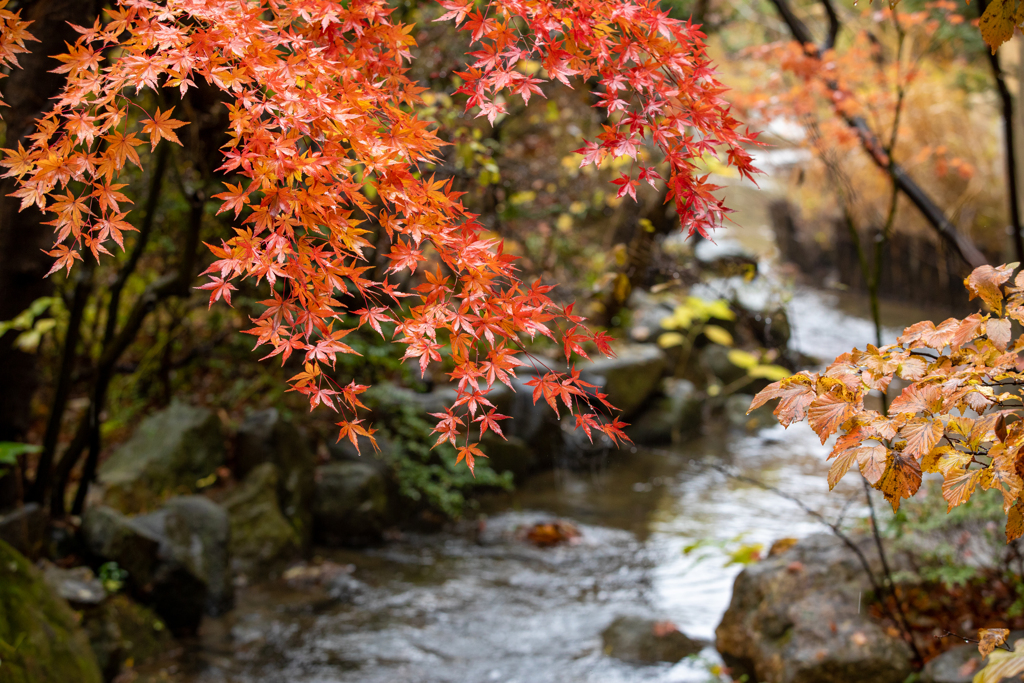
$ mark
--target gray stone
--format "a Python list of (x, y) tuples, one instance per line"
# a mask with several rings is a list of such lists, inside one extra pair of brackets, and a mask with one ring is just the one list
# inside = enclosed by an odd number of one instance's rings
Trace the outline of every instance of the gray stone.
[(245, 477), (259, 465), (270, 462), (277, 467), (279, 475), (277, 485), (278, 500), (281, 510), (297, 533), (302, 547), (307, 547), (312, 537), (312, 500), (314, 488), (315, 455), (308, 447), (300, 432), (292, 422), (283, 418), (275, 408), (251, 413), (237, 431), (235, 454), (236, 471), (239, 477)]
[(330, 544), (359, 545), (378, 541), (386, 525), (390, 522), (390, 504), (385, 480), (381, 473), (371, 465), (359, 462), (336, 462), (318, 467), (316, 473), (316, 490), (314, 498), (314, 534), (318, 541)]
[(137, 592), (142, 592), (152, 583), (159, 562), (158, 555), (161, 542), (160, 536), (137, 524), (135, 520), (126, 516), (110, 507), (96, 506), (87, 509), (83, 517), (81, 531), (88, 551), (102, 560), (115, 562), (128, 573), (128, 582)]
[(127, 513), (134, 513), (153, 509), (169, 497), (176, 494), (194, 492), (197, 488), (197, 482), (213, 473), (224, 462), (225, 452), (220, 420), (210, 410), (174, 403), (169, 407), (150, 416), (143, 421), (128, 441), (100, 466), (97, 479), (104, 488), (104, 499), (107, 504)]
[(509, 436), (505, 440), (488, 430), (481, 442), (481, 447), (488, 457), (488, 463), (495, 472), (501, 473), (506, 471), (511, 472), (516, 481), (522, 480), (530, 473), (536, 469), (538, 458), (535, 450), (519, 437)]
[(702, 402), (700, 394), (691, 381), (672, 378), (667, 378), (662, 381), (660, 394), (637, 416), (626, 430), (627, 435), (637, 444), (678, 443), (684, 437), (699, 432), (702, 420)]
[(134, 523), (160, 538), (159, 563), (154, 599), (158, 612), (165, 615), (167, 607), (187, 598), (178, 591), (176, 583), (199, 585), (198, 600), (208, 614), (221, 614), (232, 605), (233, 592), (229, 566), (230, 522), (225, 510), (208, 499), (200, 496), (184, 496), (171, 499), (156, 512), (137, 517)]
[(20, 553), (5, 542), (0, 541), (0, 642), (3, 653), (0, 665), (0, 679), (5, 683), (102, 683), (101, 673), (85, 632), (79, 627), (74, 613), (63, 599), (59, 597), (43, 579), (42, 574)]
[(629, 418), (639, 409), (658, 386), (666, 365), (665, 353), (655, 345), (632, 344), (616, 348), (617, 358), (605, 358), (595, 357), (594, 361), (579, 363), (577, 366), (582, 378), (597, 385), (601, 391), (608, 396), (607, 400), (617, 407), (625, 418)]
[(88, 509), (83, 519), (82, 531), (88, 550), (102, 561), (112, 561), (128, 572), (127, 582), (133, 593), (154, 608), (173, 632), (188, 633), (196, 629), (204, 613), (219, 614), (229, 607), (233, 599), (229, 567), (230, 524), (226, 512), (208, 499), (198, 496), (172, 498), (159, 510), (150, 514), (128, 517), (108, 507), (101, 506)]
[(607, 655), (625, 661), (650, 664), (661, 662), (675, 663), (688, 656), (698, 653), (704, 647), (701, 643), (686, 636), (669, 623), (640, 617), (624, 616), (616, 619), (602, 633), (603, 652)]
[(228, 513), (231, 529), (230, 552), (233, 570), (248, 574), (273, 572), (301, 553), (301, 542), (297, 532), (282, 513), (278, 501), (278, 490), (279, 478), (277, 466), (268, 461), (251, 470), (242, 484), (222, 502)]
[(10, 511), (0, 516), (0, 540), (9, 544), (20, 553), (32, 559), (36, 559), (41, 555), (45, 541), (45, 535), (48, 518), (46, 512), (36, 503), (30, 503)]
[(715, 344), (710, 344), (702, 349), (700, 353), (700, 361), (722, 384), (727, 385), (740, 379), (747, 375), (747, 371), (731, 362), (728, 356), (730, 348)]
[(46, 561), (41, 561), (41, 567), (45, 581), (59, 596), (78, 608), (100, 604), (108, 597), (102, 582), (98, 579), (89, 567), (82, 566), (69, 569), (64, 569)]
[(731, 603), (716, 631), (716, 647), (730, 665), (753, 674), (753, 679), (769, 683), (901, 683), (911, 673), (911, 653), (905, 642), (888, 634), (857, 607), (871, 587), (857, 558), (843, 543), (831, 535), (815, 535), (802, 540), (785, 551), (745, 568), (736, 579)]

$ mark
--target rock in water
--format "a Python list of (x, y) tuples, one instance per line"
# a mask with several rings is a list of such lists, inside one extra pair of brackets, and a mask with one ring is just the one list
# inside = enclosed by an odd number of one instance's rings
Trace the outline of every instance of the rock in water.
[(684, 635), (670, 622), (659, 621), (638, 617), (624, 616), (616, 619), (602, 633), (603, 651), (607, 655), (626, 661), (644, 663), (669, 662), (675, 663), (687, 656), (698, 653), (702, 648), (702, 644)]
[(135, 592), (142, 593), (152, 584), (159, 561), (158, 554), (161, 542), (160, 536), (137, 524), (133, 519), (107, 506), (95, 506), (87, 509), (83, 517), (81, 531), (88, 551), (101, 560), (115, 562), (128, 573), (127, 580)]
[(240, 477), (246, 477), (257, 467), (265, 463), (273, 463), (278, 469), (277, 493), (280, 509), (296, 531), (302, 547), (308, 547), (312, 537), (312, 503), (314, 488), (315, 456), (307, 446), (295, 425), (282, 417), (275, 408), (255, 412), (248, 416), (238, 430), (235, 451), (236, 470)]
[(692, 382), (684, 379), (667, 378), (662, 381), (660, 395), (655, 398), (642, 413), (635, 417), (632, 424), (626, 429), (627, 435), (637, 444), (655, 444), (681, 441), (683, 437), (690, 436), (700, 430), (702, 415), (702, 404), (700, 396)]
[(768, 683), (901, 683), (911, 673), (911, 651), (902, 640), (889, 635), (858, 608), (859, 600), (871, 587), (857, 558), (841, 541), (830, 535), (821, 534), (803, 539), (787, 550), (744, 569), (736, 579), (731, 603), (716, 631), (716, 646), (730, 666), (751, 672), (754, 679)]
[(0, 540), (0, 679), (5, 683), (102, 683), (102, 676), (85, 632), (78, 626), (74, 612), (45, 582), (40, 574), (25, 557)]
[(375, 542), (379, 539), (383, 530), (390, 520), (390, 505), (385, 481), (381, 473), (371, 465), (358, 462), (337, 462), (318, 467), (316, 477), (316, 492), (314, 500), (314, 532), (317, 540), (330, 544), (357, 545)]
[(197, 489), (197, 482), (209, 476), (224, 462), (225, 451), (220, 421), (211, 411), (174, 402), (169, 407), (150, 416), (143, 421), (129, 440), (100, 466), (97, 477), (105, 489), (104, 502), (126, 513), (135, 513), (152, 509), (172, 495), (192, 492)]
[(638, 410), (658, 386), (666, 365), (665, 354), (658, 346), (634, 344), (615, 348), (617, 355), (614, 359), (595, 356), (595, 360), (576, 364), (582, 378), (597, 385), (603, 393), (608, 395), (607, 399), (621, 411), (624, 418), (628, 418)]
[(301, 545), (299, 535), (282, 513), (278, 501), (279, 470), (273, 463), (265, 462), (251, 470), (245, 480), (223, 503), (229, 515), (231, 530), (231, 555), (233, 568), (237, 571), (250, 574), (272, 571), (281, 567), (300, 553)]

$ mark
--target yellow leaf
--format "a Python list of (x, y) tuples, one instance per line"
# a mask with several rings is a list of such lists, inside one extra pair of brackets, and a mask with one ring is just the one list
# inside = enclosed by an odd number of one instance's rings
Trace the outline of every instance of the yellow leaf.
[(1012, 37), (1017, 21), (1017, 0), (992, 0), (980, 20), (980, 29), (983, 40), (989, 45), (994, 55), (997, 48)]
[(659, 336), (657, 342), (658, 346), (664, 349), (671, 348), (682, 344), (684, 340), (684, 336), (676, 332), (668, 332)]
[(721, 327), (716, 325), (708, 325), (704, 327), (703, 333), (710, 341), (723, 346), (731, 346), (734, 342), (732, 335), (728, 331)]
[(732, 364), (745, 370), (749, 370), (759, 365), (757, 357), (747, 352), (736, 349), (728, 351), (728, 359)]
[(766, 379), (774, 381), (778, 381), (790, 376), (791, 374), (789, 370), (781, 366), (772, 364), (770, 365), (759, 365), (748, 370), (748, 375), (753, 378)]

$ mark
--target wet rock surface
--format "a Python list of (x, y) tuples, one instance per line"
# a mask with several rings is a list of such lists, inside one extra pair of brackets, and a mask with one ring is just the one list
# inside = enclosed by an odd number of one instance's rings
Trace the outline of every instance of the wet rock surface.
[(641, 344), (633, 344), (616, 348), (616, 358), (595, 357), (591, 362), (586, 362), (576, 365), (582, 378), (599, 386), (601, 391), (607, 394), (607, 400), (618, 408), (626, 418), (636, 413), (660, 383), (666, 364), (665, 353), (655, 345)]
[(616, 619), (602, 633), (603, 652), (607, 655), (626, 661), (644, 663), (666, 662), (675, 663), (688, 656), (698, 654), (705, 645), (688, 637), (671, 622), (633, 616), (624, 616)]
[(173, 402), (170, 407), (153, 414), (142, 422), (127, 442), (113, 453), (98, 469), (98, 479), (104, 490), (105, 503), (123, 512), (135, 513), (156, 508), (161, 502), (176, 494), (194, 492), (198, 481), (208, 476), (223, 464), (225, 455), (224, 442), (220, 421), (210, 410)]
[(911, 673), (909, 648), (903, 641), (887, 634), (877, 623), (858, 611), (859, 596), (871, 589), (856, 556), (832, 535), (816, 534), (761, 562), (748, 566), (737, 577), (731, 602), (716, 631), (716, 646), (728, 662), (752, 673), (755, 679), (767, 683), (901, 683)]

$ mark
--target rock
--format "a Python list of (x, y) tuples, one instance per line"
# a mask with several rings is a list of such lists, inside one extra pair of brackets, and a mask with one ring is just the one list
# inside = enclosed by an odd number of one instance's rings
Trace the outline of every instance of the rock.
[(596, 358), (592, 361), (577, 364), (582, 378), (597, 385), (603, 393), (608, 395), (608, 400), (620, 410), (624, 418), (628, 418), (636, 412), (659, 385), (666, 365), (665, 353), (655, 345), (632, 344), (616, 348), (617, 358)]
[(211, 411), (173, 402), (169, 407), (146, 418), (128, 441), (100, 466), (98, 473), (99, 482), (105, 488), (104, 499), (107, 504), (127, 513), (135, 513), (152, 509), (172, 495), (196, 491), (198, 481), (213, 473), (224, 461), (225, 453), (220, 421)]
[(275, 408), (251, 413), (236, 432), (235, 462), (238, 475), (244, 478), (254, 469), (264, 463), (273, 463), (278, 469), (277, 493), (280, 509), (298, 534), (301, 547), (307, 548), (312, 538), (312, 502), (314, 487), (315, 455), (308, 447), (295, 425), (282, 417)]
[[(920, 675), (919, 683), (972, 683), (974, 676), (987, 662), (987, 658), (982, 658), (976, 644), (965, 644), (953, 648), (937, 656), (926, 664)], [(1024, 674), (1001, 679), (1001, 683), (1024, 683)], [(1019, 630), (1011, 633), (1007, 640), (1011, 645), (1018, 639), (1024, 636)]]
[(751, 431), (776, 425), (778, 421), (773, 413), (774, 403), (767, 404), (753, 411), (748, 416), (747, 412), (755, 396), (747, 394), (735, 394), (726, 398), (724, 407), (727, 420), (731, 425)]
[(748, 375), (746, 370), (732, 363), (728, 356), (729, 348), (716, 344), (710, 344), (702, 349), (700, 353), (700, 360), (706, 367), (723, 385), (727, 385)]
[(41, 567), (45, 582), (61, 597), (77, 608), (99, 605), (107, 598), (107, 593), (102, 583), (89, 567), (83, 566), (66, 569), (61, 568), (47, 561), (41, 561)]
[(230, 523), (226, 511), (205, 497), (197, 496), (184, 496), (171, 499), (156, 512), (137, 517), (133, 522), (160, 539), (158, 557), (160, 561), (156, 571), (150, 596), (156, 610), (174, 631), (189, 632), (197, 627), (203, 613), (218, 615), (230, 608), (233, 600), (233, 591), (229, 567)]
[(127, 580), (135, 592), (142, 593), (152, 584), (159, 563), (158, 554), (162, 538), (138, 524), (133, 519), (107, 506), (95, 506), (87, 509), (83, 517), (81, 531), (86, 547), (91, 554), (103, 561), (115, 562), (128, 573)]
[(112, 680), (130, 663), (134, 666), (161, 657), (173, 648), (174, 642), (168, 629), (160, 618), (151, 610), (130, 600), (127, 596), (120, 594), (111, 597), (99, 605), (84, 611), (82, 623), (100, 668), (107, 680)]
[(279, 470), (277, 466), (269, 461), (252, 468), (244, 482), (222, 503), (229, 516), (231, 532), (230, 553), (233, 570), (247, 574), (268, 572), (278, 569), (301, 553), (301, 540), (296, 530), (282, 513), (278, 501)]
[(745, 568), (736, 579), (731, 603), (716, 631), (717, 648), (729, 665), (752, 673), (754, 679), (768, 683), (901, 683), (911, 672), (911, 652), (904, 642), (887, 634), (880, 626), (858, 611), (859, 599), (871, 589), (857, 558), (834, 536), (821, 534), (803, 539), (786, 551)]
[(22, 554), (32, 559), (36, 559), (41, 555), (45, 541), (45, 535), (48, 518), (44, 510), (36, 503), (29, 503), (0, 516), (0, 539), (10, 545)]
[(377, 541), (390, 519), (390, 507), (384, 478), (378, 470), (369, 464), (358, 462), (336, 462), (318, 467), (316, 473), (316, 489), (314, 499), (314, 535), (318, 541), (330, 544), (360, 545)]
[(680, 632), (671, 622), (661, 622), (640, 617), (624, 616), (616, 619), (602, 633), (603, 652), (607, 655), (625, 661), (643, 663), (670, 662), (675, 663), (688, 656), (699, 652), (703, 645)]
[(0, 654), (0, 678), (5, 683), (101, 683), (103, 678), (85, 632), (78, 626), (75, 615), (66, 602), (55, 593), (26, 558), (5, 542), (0, 541)]
[(700, 395), (691, 381), (672, 378), (666, 378), (662, 382), (660, 395), (653, 400), (646, 409), (633, 419), (633, 423), (625, 430), (627, 434), (636, 444), (655, 444), (681, 441), (682, 437), (696, 433), (700, 430), (702, 419), (702, 403)]
[(509, 436), (505, 440), (489, 431), (481, 441), (481, 449), (487, 454), (490, 467), (498, 474), (507, 471), (511, 472), (516, 481), (520, 481), (536, 469), (538, 458), (535, 450), (519, 437)]

